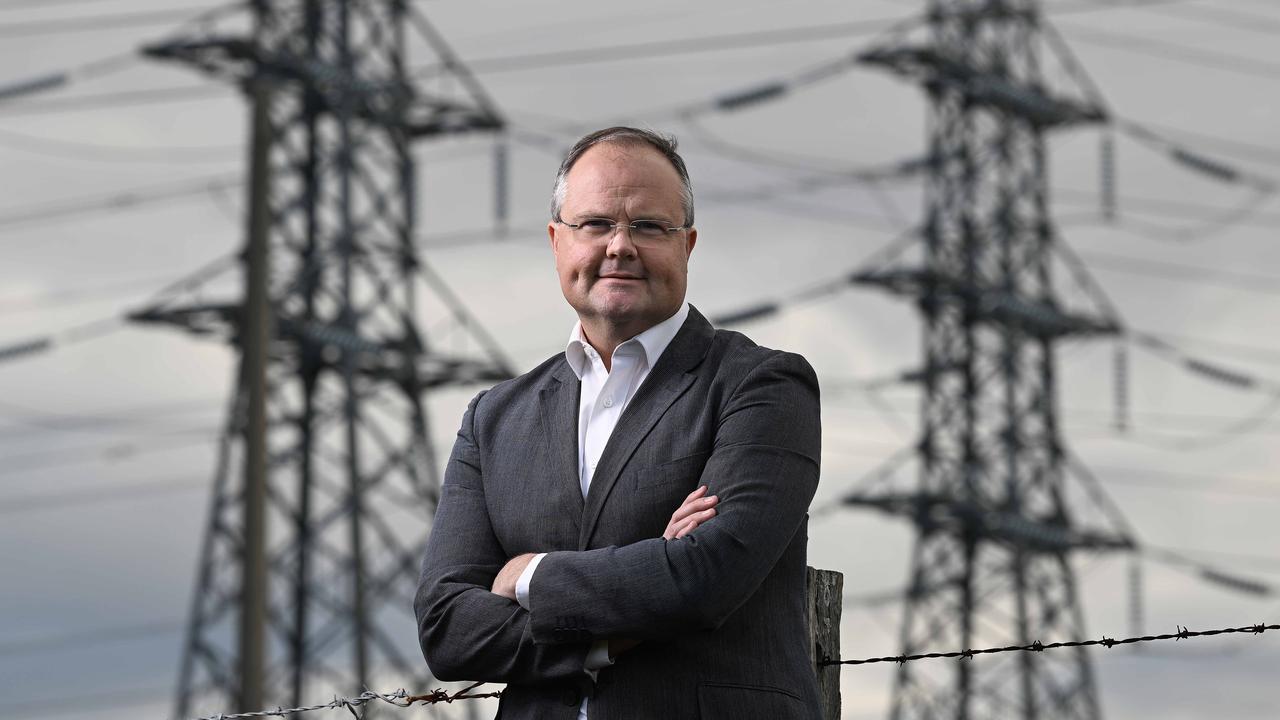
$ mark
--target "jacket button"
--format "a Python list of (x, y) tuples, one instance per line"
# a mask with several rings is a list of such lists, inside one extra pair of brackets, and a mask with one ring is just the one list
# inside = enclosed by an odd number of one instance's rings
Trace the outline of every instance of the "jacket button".
[(566, 688), (563, 694), (562, 700), (565, 705), (571, 707), (581, 705), (581, 694), (579, 690), (575, 688)]

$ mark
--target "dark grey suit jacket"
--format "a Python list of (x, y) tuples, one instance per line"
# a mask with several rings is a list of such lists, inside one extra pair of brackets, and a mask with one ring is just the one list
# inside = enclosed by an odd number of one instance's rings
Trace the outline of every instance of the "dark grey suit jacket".
[[(584, 503), (578, 482), (577, 423), (580, 384), (562, 354), (476, 397), (467, 408), (448, 466), (415, 602), (421, 645), (431, 671), (440, 679), (506, 682), (498, 718), (574, 720), (583, 693), (590, 693), (590, 720), (701, 718), (735, 720), (820, 717), (817, 686), (808, 658), (804, 591), (808, 508), (818, 481), (821, 442), (817, 377), (803, 357), (757, 346), (740, 333), (716, 330), (693, 308), (688, 318), (626, 408), (606, 446)], [(549, 551), (532, 577), (529, 611), (489, 591), (496, 574), (512, 556)], [(661, 538), (668, 520), (685, 496), (701, 484), (720, 497), (716, 516), (679, 541)], [(632, 638), (642, 640), (590, 683), (582, 668), (593, 638)]]

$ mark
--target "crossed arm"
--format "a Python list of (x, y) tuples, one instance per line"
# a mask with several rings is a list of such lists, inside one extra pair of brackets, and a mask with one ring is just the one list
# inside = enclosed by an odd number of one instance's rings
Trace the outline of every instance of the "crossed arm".
[(778, 353), (753, 369), (729, 397), (719, 419), (715, 444), (701, 478), (718, 501), (703, 509), (695, 492), (677, 509), (663, 536), (621, 547), (548, 553), (534, 574), (531, 592), (535, 612), (529, 613), (513, 601), (515, 581), (529, 559), (507, 557), (488, 518), (472, 424), (478, 398), (468, 408), (451, 457), (415, 603), (423, 652), (436, 677), (531, 684), (581, 679), (590, 642), (566, 640), (554, 631), (562, 616), (588, 618), (593, 638), (667, 638), (683, 629), (716, 627), (759, 587), (797, 531), (816, 487), (819, 428), (816, 376), (801, 357)]
[[(673, 514), (661, 537), (668, 540), (679, 539), (690, 533), (700, 524), (715, 516), (715, 506), (718, 501), (718, 496), (708, 494), (708, 486), (701, 485), (687, 496)], [(512, 600), (517, 600), (516, 588), (519, 578), (536, 554), (527, 553), (511, 558), (499, 573), (494, 581), (491, 592)]]

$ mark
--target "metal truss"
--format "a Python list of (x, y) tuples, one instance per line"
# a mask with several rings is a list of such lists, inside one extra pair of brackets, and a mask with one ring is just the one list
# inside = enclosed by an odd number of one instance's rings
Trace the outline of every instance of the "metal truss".
[[(861, 59), (920, 83), (927, 93), (931, 170), (927, 183), (920, 263), (869, 268), (855, 278), (915, 300), (923, 317), (922, 430), (918, 446), (919, 474), (915, 489), (872, 488), (849, 496), (845, 502), (903, 516), (917, 527), (901, 634), (901, 655), (944, 649), (1028, 644), (1036, 640), (1079, 640), (1085, 634), (1071, 558), (1073, 551), (1130, 550), (1135, 541), (1124, 529), (1084, 529), (1067, 495), (1068, 480), (1058, 420), (1055, 344), (1068, 337), (1113, 335), (1120, 327), (1114, 318), (1066, 310), (1055, 294), (1051, 261), (1055, 239), (1049, 209), (1045, 132), (1104, 119), (1107, 111), (1097, 100), (1050, 91), (1043, 68), (1045, 50), (1038, 0), (930, 0), (922, 40), (894, 39), (895, 44), (865, 53)], [(890, 715), (893, 719), (1094, 719), (1102, 716), (1088, 655), (1080, 647), (1057, 655), (1029, 653), (944, 664), (904, 663), (898, 669)]]
[[(438, 461), (430, 443), (423, 394), (438, 387), (503, 379), (512, 373), (495, 346), (479, 335), (479, 352), (447, 355), (419, 331), (419, 288), (424, 270), (415, 245), (413, 140), (442, 134), (500, 129), (504, 121), (470, 77), (460, 77), (458, 98), (422, 93), (407, 73), (406, 20), (413, 11), (401, 0), (255, 0), (250, 35), (240, 37), (213, 32), (144, 49), (150, 57), (178, 61), (246, 87), (252, 103), (265, 103), (270, 132), (255, 138), (255, 152), (266, 153), (267, 178), (249, 191), (269, 208), (269, 297), (273, 320), (267, 375), (267, 574), (266, 664), (263, 693), (267, 706), (296, 705), (315, 695), (357, 694), (371, 686), (425, 687), (430, 679), (413, 637), (412, 600), (420, 560), (439, 494)], [(178, 717), (221, 712), (236, 706), (241, 680), (237, 628), (245, 548), (245, 393), (242, 386), (231, 403), (201, 555), (175, 709)], [(198, 333), (217, 333), (242, 348), (244, 304), (239, 301), (169, 304), (137, 313), (135, 321), (171, 324)], [(427, 45), (450, 72), (461, 70), (432, 30)], [(442, 298), (448, 317), (466, 317), (453, 298)]]

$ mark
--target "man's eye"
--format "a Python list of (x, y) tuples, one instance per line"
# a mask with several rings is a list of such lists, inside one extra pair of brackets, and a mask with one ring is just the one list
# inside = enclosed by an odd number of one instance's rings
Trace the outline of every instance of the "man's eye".
[(661, 236), (666, 234), (666, 226), (658, 221), (644, 220), (633, 222), (634, 229), (639, 233), (643, 235), (656, 237)]
[(613, 226), (613, 222), (605, 219), (585, 219), (579, 225), (584, 229), (595, 232), (602, 232), (610, 230)]

